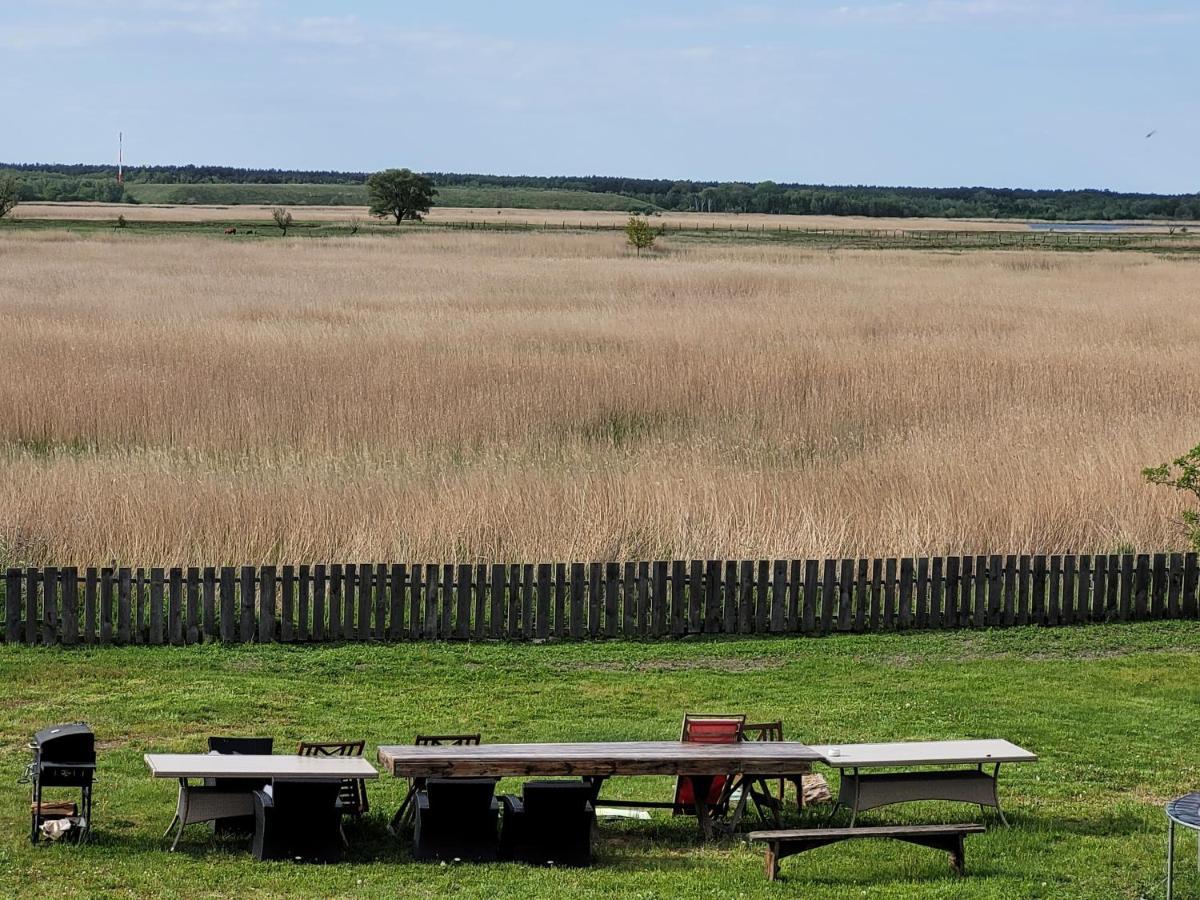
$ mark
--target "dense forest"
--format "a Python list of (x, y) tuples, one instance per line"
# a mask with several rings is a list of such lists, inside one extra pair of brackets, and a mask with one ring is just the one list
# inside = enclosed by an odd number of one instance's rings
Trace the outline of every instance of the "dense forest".
[[(867, 186), (830, 186), (767, 182), (754, 183), (681, 181), (600, 176), (506, 176), (428, 172), (438, 186), (479, 187), (586, 192), (621, 195), (664, 210), (679, 211), (787, 214), (853, 215), (879, 217), (1021, 218), (1056, 220), (1173, 219), (1200, 220), (1200, 194), (1166, 195), (1123, 193), (1100, 190), (1034, 190), (978, 187), (930, 188)], [(267, 185), (298, 184), (361, 185), (370, 173), (242, 168), (186, 165), (129, 167), (125, 171), (126, 183), (161, 184), (244, 184)], [(14, 171), (21, 183), (21, 199), (65, 201), (75, 200), (132, 201), (116, 181), (116, 167), (79, 164), (0, 164), (0, 170)]]

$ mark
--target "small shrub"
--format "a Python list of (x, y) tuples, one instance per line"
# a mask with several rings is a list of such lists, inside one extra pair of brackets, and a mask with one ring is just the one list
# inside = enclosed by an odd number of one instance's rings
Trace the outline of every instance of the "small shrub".
[(287, 230), (292, 226), (293, 222), (292, 214), (288, 210), (281, 208), (275, 208), (272, 213), (273, 220), (284, 236), (286, 236)]
[(636, 216), (630, 216), (625, 228), (627, 243), (635, 248), (639, 257), (642, 251), (652, 249), (658, 234), (647, 219)]
[[(1198, 445), (1172, 462), (1144, 469), (1142, 475), (1149, 483), (1174, 488), (1190, 495), (1200, 503), (1200, 445)], [(1181, 514), (1181, 523), (1192, 550), (1200, 552), (1200, 509), (1195, 510), (1184, 510)]]

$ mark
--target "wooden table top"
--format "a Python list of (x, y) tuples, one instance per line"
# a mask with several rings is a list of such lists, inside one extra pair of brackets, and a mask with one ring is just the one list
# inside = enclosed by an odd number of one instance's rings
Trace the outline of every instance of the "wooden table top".
[(1038, 757), (1033, 753), (1004, 740), (966, 740), (827, 745), (814, 745), (814, 749), (829, 766), (840, 768), (866, 768), (938, 766), (966, 764), (986, 764), (1024, 762), (1036, 762)]
[(144, 754), (144, 759), (155, 778), (201, 778), (238, 777), (297, 780), (338, 780), (348, 778), (378, 778), (378, 773), (368, 760), (360, 757), (314, 757), (290, 755), (188, 754), (152, 754)]
[(701, 775), (740, 772), (768, 775), (785, 775), (807, 771), (809, 764), (822, 759), (812, 748), (797, 742), (744, 742), (729, 744), (705, 744), (675, 741), (648, 741), (640, 742), (607, 742), (484, 744), (476, 746), (440, 746), (380, 745), (377, 758), (384, 769), (396, 776), (499, 777), (534, 776)]

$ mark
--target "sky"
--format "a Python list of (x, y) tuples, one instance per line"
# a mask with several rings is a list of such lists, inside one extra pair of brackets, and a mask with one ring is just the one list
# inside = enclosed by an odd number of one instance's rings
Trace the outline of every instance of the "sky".
[(679, 179), (893, 185), (1097, 188), (1175, 193), (1200, 191), (1200, 86), (1195, 55), (1200, 26), (1198, 0), (794, 0), (787, 2), (496, 0), (324, 0), (0, 0), (0, 162), (114, 162), (121, 130), (128, 164), (198, 164), (366, 171), (402, 166), (424, 171), (508, 174), (596, 174)]

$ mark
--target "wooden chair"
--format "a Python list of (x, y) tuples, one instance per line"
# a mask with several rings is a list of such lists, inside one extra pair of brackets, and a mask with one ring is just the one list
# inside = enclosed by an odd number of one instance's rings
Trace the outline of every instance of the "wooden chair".
[[(397, 813), (393, 817), (388, 828), (394, 833), (398, 833), (402, 826), (411, 824), (414, 818), (416, 794), (426, 786), (427, 779), (423, 777), (409, 778), (408, 790)], [(481, 744), (481, 733), (445, 735), (416, 735), (414, 746), (477, 746)]]
[[(687, 742), (718, 744), (738, 743), (742, 738), (742, 730), (745, 723), (745, 715), (684, 714), (680, 741)], [(723, 818), (728, 810), (728, 802), (731, 792), (727, 789), (736, 773), (715, 773), (708, 791), (707, 801), (714, 819)], [(681, 776), (677, 779), (673, 809), (673, 815), (695, 815), (695, 795), (692, 779), (688, 776)]]
[[(347, 742), (302, 742), (298, 745), (297, 754), (302, 756), (332, 758), (330, 757), (362, 757), (365, 747), (365, 742), (360, 740)], [(339, 796), (343, 815), (350, 815), (360, 817), (368, 812), (369, 807), (365, 784), (365, 779), (354, 778), (342, 780)]]

